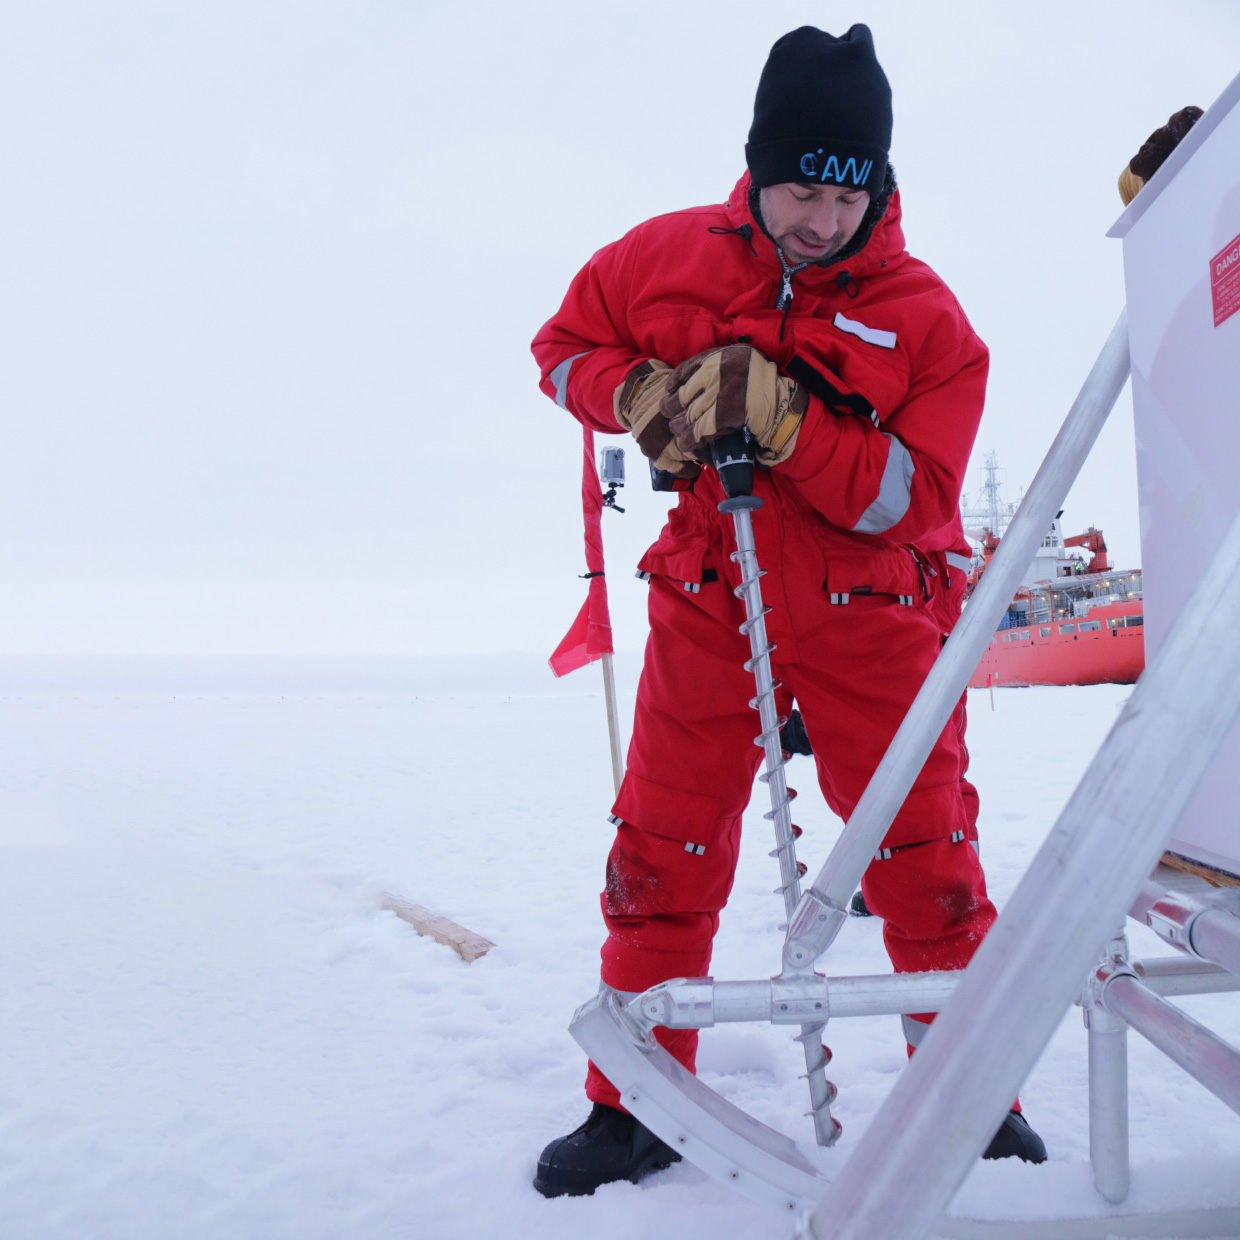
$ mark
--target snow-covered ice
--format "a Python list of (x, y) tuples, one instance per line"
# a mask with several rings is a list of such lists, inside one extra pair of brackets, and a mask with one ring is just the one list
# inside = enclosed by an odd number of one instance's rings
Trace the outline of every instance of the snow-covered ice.
[[(601, 871), (609, 839), (610, 774), (598, 668), (555, 682), (538, 659), (459, 662), (4, 665), (0, 706), (0, 1231), (5, 1240), (521, 1236), (727, 1240), (787, 1236), (788, 1224), (682, 1164), (642, 1185), (605, 1187), (593, 1199), (544, 1201), (529, 1186), (538, 1149), (583, 1117), (582, 1058), (565, 1030), (573, 1009), (596, 987)], [(982, 801), (982, 848), (992, 893), (1002, 907), (1130, 690), (1109, 687), (999, 691), (971, 696), (970, 746)], [(1135, 1035), (1130, 1040), (1134, 1204), (1153, 1209), (1189, 1187), (1200, 1205), (1233, 1191), (1240, 1159), (1240, 1120)], [(1057, 1205), (1102, 1214), (1087, 1173), (1085, 1033), (1073, 1008), (1021, 1093), (1052, 1154), (1048, 1168), (979, 1164), (956, 1203), (963, 1214), (1054, 1215)], [(712, 1087), (765, 1121), (808, 1141), (799, 1055), (786, 1030), (734, 1025), (703, 1034), (699, 1070)], [(756, 798), (712, 969), (718, 977), (764, 977), (777, 967), (780, 911), (761, 802)], [(845, 1137), (830, 1157), (842, 1164), (906, 1061), (897, 1019), (839, 1021), (827, 1030)], [(471, 966), (374, 905), (384, 888), (431, 907), (495, 941), (497, 948)], [(793, 761), (805, 860), (820, 865), (840, 826), (816, 795), (809, 761)], [(825, 962), (831, 974), (887, 971), (878, 922), (851, 920)], [(1224, 994), (1181, 1001), (1232, 1042), (1240, 1042), (1240, 998)], [(619, 657), (623, 707), (630, 711), (637, 659)], [(1167, 954), (1148, 932), (1129, 925), (1136, 954)]]

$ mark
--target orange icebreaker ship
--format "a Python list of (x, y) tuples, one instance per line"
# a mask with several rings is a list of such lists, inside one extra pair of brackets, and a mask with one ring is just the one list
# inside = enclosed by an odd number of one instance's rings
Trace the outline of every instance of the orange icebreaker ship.
[[(1084, 533), (1064, 539), (1057, 517), (977, 667), (969, 687), (1134, 683), (1145, 666), (1141, 569), (1117, 570), (1110, 565), (1103, 533), (1092, 526)], [(985, 513), (964, 512), (966, 520), (982, 514), (990, 519), (985, 527), (968, 531), (973, 541), (980, 544), (969, 579), (969, 594), (983, 574), (1015, 506), (992, 502)], [(987, 459), (987, 491), (992, 501), (997, 498), (996, 465), (993, 453)], [(1077, 547), (1092, 553), (1088, 563), (1071, 551)]]

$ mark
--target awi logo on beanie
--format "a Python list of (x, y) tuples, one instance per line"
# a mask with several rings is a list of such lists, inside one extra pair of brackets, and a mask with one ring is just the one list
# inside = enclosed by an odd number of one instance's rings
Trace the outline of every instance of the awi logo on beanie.
[[(863, 160), (859, 167), (856, 159), (850, 156), (846, 160), (842, 168), (835, 154), (828, 156), (822, 169), (821, 176), (818, 176), (818, 159), (824, 154), (823, 149), (819, 148), (816, 153), (810, 152), (802, 156), (800, 162), (801, 172), (807, 177), (818, 178), (820, 182), (825, 182), (830, 178), (837, 184), (849, 184), (853, 187), (861, 188), (865, 186), (874, 161), (870, 159)], [(851, 181), (846, 180), (851, 172)]]

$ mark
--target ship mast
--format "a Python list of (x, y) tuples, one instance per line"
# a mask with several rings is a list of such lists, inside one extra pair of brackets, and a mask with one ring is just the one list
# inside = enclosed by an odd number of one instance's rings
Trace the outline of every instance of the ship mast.
[(969, 497), (962, 494), (960, 503), (962, 519), (967, 533), (977, 542), (982, 541), (981, 528), (985, 528), (997, 539), (1001, 537), (1010, 523), (1018, 504), (1002, 500), (999, 474), (1001, 469), (997, 452), (992, 450), (986, 454), (983, 467), (985, 480), (973, 503), (969, 503)]
[(999, 468), (997, 452), (993, 450), (986, 455), (985, 466), (986, 481), (983, 486), (984, 503), (988, 513), (988, 527), (992, 533), (998, 535), (1002, 533), (1000, 529), (1000, 485), (997, 477)]

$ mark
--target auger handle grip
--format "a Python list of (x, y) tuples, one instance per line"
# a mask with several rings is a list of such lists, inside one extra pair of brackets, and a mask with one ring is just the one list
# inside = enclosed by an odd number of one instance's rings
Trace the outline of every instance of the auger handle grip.
[(717, 472), (726, 497), (730, 499), (752, 495), (757, 445), (747, 428), (743, 427), (710, 440), (709, 446), (713, 465)]

